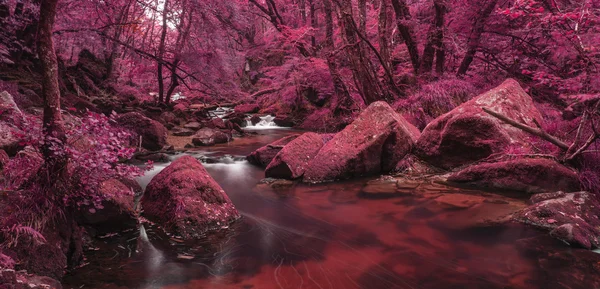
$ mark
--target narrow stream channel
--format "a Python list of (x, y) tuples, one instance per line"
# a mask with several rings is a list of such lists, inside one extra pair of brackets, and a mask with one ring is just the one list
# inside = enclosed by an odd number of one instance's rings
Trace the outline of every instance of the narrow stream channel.
[[(479, 216), (503, 201), (501, 196), (478, 205), (479, 209), (461, 209), (445, 206), (429, 196), (442, 193), (440, 188), (390, 199), (365, 199), (358, 196), (367, 179), (318, 185), (299, 185), (275, 190), (265, 185), (257, 185), (264, 176), (263, 170), (247, 163), (242, 157), (259, 147), (294, 132), (290, 130), (260, 130), (256, 136), (238, 139), (230, 144), (212, 147), (192, 154), (205, 161), (205, 168), (225, 190), (243, 217), (228, 230), (212, 233), (192, 243), (181, 243), (162, 233), (159, 228), (148, 226), (138, 231), (103, 239), (95, 245), (100, 249), (86, 252), (89, 264), (70, 273), (65, 280), (66, 288), (290, 288), (315, 288), (320, 289), (363, 288), (381, 289), (394, 288), (555, 288), (547, 277), (547, 269), (540, 268), (536, 257), (522, 253), (518, 248), (519, 239), (537, 237), (540, 233), (518, 225), (484, 227), (477, 223)], [(164, 166), (159, 166), (140, 182), (145, 183)], [(568, 250), (559, 246), (557, 250)]]

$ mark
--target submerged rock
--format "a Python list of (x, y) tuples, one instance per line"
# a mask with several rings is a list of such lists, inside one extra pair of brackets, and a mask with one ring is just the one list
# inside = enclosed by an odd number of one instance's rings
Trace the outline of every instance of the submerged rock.
[(284, 146), (298, 137), (298, 135), (290, 135), (292, 136), (287, 136), (269, 144), (260, 148), (256, 150), (246, 157), (249, 163), (258, 166), (262, 167), (266, 167), (281, 150)]
[(309, 132), (303, 134), (290, 142), (281, 149), (266, 168), (265, 173), (265, 177), (270, 178), (295, 179), (301, 178), (309, 167), (309, 162), (313, 160), (325, 142), (322, 136), (316, 133)]
[(572, 248), (566, 250), (562, 248), (560, 242), (545, 236), (518, 240), (516, 243), (518, 250), (534, 261), (534, 266), (540, 268), (539, 272), (540, 288), (558, 289), (575, 288), (600, 288), (600, 254), (592, 252), (588, 250)]
[(192, 143), (197, 146), (211, 146), (217, 144), (226, 143), (231, 141), (231, 137), (227, 134), (219, 130), (214, 129), (210, 128), (202, 128), (194, 134), (192, 139)]
[(457, 107), (451, 111), (437, 118), (427, 125), (417, 143), (415, 149), (415, 153), (418, 157), (435, 166), (444, 169), (451, 169), (483, 159), (495, 153), (502, 153), (509, 144), (518, 144), (524, 147), (528, 147), (528, 135), (524, 132), (505, 123), (485, 113), (481, 108), (487, 108), (530, 126), (535, 126), (534, 120), (541, 122), (542, 118), (532, 99), (515, 80), (509, 79), (497, 87)]
[(193, 122), (189, 122), (184, 125), (183, 128), (186, 129), (196, 131), (202, 128), (204, 126), (201, 123), (194, 121)]
[(528, 224), (543, 230), (549, 231), (552, 236), (573, 246), (591, 249), (600, 247), (600, 220), (598, 216), (600, 209), (600, 202), (595, 195), (587, 192), (561, 193), (547, 193), (533, 196), (531, 200), (535, 203), (526, 208), (514, 216), (515, 220)]
[(167, 134), (168, 132), (165, 126), (158, 122), (142, 115), (142, 114), (135, 112), (131, 112), (120, 115), (116, 118), (117, 123), (123, 127), (133, 132), (142, 138), (142, 147), (152, 151), (156, 151), (162, 149), (167, 143)]
[(525, 158), (521, 159), (492, 163), (487, 163), (471, 166), (452, 174), (448, 177), (448, 181), (483, 188), (519, 191), (530, 193), (538, 193), (561, 190), (561, 191), (572, 192), (580, 190), (580, 184), (578, 176), (576, 172), (550, 159), (538, 159)]
[(173, 135), (176, 136), (191, 136), (195, 134), (195, 131), (190, 129), (183, 128), (183, 129), (178, 128), (173, 130)]
[(204, 232), (225, 227), (240, 217), (238, 212), (224, 191), (208, 173), (199, 161), (190, 156), (185, 156), (178, 159), (154, 177), (147, 187), (144, 195), (141, 200), (144, 214), (147, 218), (163, 226), (168, 230), (179, 235), (186, 240), (200, 237)]
[(401, 160), (409, 153), (420, 134), (417, 128), (410, 124), (398, 114), (386, 103), (381, 101), (373, 103), (366, 109), (350, 124), (343, 130), (335, 135), (319, 152), (310, 165), (310, 169), (304, 174), (304, 182), (319, 182), (385, 173), (392, 171)]

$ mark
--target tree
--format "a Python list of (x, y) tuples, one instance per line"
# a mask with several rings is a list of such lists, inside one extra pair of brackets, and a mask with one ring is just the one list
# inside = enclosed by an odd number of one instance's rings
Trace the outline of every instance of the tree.
[(471, 32), (468, 39), (467, 46), (467, 51), (458, 69), (457, 74), (459, 76), (466, 74), (473, 60), (481, 41), (481, 37), (484, 31), (485, 25), (487, 20), (490, 16), (496, 6), (498, 0), (490, 0), (485, 3), (481, 9), (477, 14), (473, 24)]
[(57, 4), (58, 0), (42, 0), (39, 19), (37, 48), (41, 66), (42, 76), (42, 95), (44, 102), (43, 127), (45, 134), (44, 144), (42, 150), (45, 160), (46, 168), (53, 176), (48, 178), (48, 181), (52, 181), (61, 177), (66, 167), (67, 158), (61, 153), (66, 139), (65, 130), (63, 124), (61, 113), (60, 100), (60, 92), (58, 80), (58, 64), (53, 42), (52, 35), (55, 20)]

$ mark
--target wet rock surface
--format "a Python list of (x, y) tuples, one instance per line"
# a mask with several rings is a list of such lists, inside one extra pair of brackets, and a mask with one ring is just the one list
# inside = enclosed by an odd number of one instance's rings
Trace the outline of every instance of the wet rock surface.
[(572, 246), (585, 248), (588, 249), (599, 248), (600, 244), (600, 220), (598, 212), (600, 212), (600, 202), (596, 195), (586, 192), (564, 193), (563, 192), (534, 195), (531, 199), (532, 205), (523, 210), (514, 216), (515, 220), (528, 224), (542, 230), (550, 232), (550, 235)]
[(343, 130), (335, 135), (319, 152), (310, 165), (311, 169), (304, 175), (304, 182), (320, 182), (386, 173), (394, 169), (399, 161), (410, 152), (420, 134), (418, 130), (399, 115), (386, 102), (375, 102), (366, 109), (350, 124)]
[(239, 214), (224, 191), (208, 173), (199, 161), (190, 156), (183, 156), (175, 161), (153, 178), (147, 187), (141, 202), (145, 217), (162, 225), (169, 231), (179, 235), (184, 239), (192, 239), (201, 236), (204, 232), (224, 227), (239, 218)]
[(217, 144), (226, 143), (231, 141), (231, 136), (219, 130), (210, 128), (202, 128), (195, 133), (192, 137), (192, 143), (197, 146), (211, 146)]
[(551, 159), (541, 159), (524, 158), (510, 161), (491, 163), (486, 163), (470, 166), (460, 171), (453, 173), (448, 177), (448, 181), (480, 188), (518, 191), (532, 194), (559, 190), (569, 192), (580, 190), (580, 184), (578, 175), (575, 171), (562, 165)]
[(97, 208), (94, 206), (86, 206), (81, 209), (81, 218), (80, 223), (86, 225), (91, 226), (93, 230), (100, 234), (105, 234), (111, 232), (117, 232), (128, 229), (136, 228), (137, 222), (134, 200), (135, 189), (134, 189), (120, 181), (115, 179), (111, 179), (101, 183), (99, 189), (99, 193), (102, 197), (101, 207)]
[(135, 133), (136, 135), (141, 136), (142, 144), (143, 148), (153, 151), (161, 150), (167, 143), (167, 134), (168, 132), (165, 126), (156, 121), (146, 117), (139, 113), (135, 112), (131, 112), (129, 113), (121, 114), (116, 119), (117, 123), (123, 127)]
[(282, 138), (276, 141), (262, 147), (254, 151), (249, 155), (248, 154), (247, 159), (251, 164), (262, 167), (266, 167), (281, 150), (284, 146), (298, 137), (298, 135), (291, 135)]
[(310, 169), (309, 164), (316, 156), (325, 143), (323, 137), (319, 134), (308, 132), (310, 133), (305, 133), (285, 145), (277, 154), (269, 164), (265, 171), (265, 177), (270, 178), (295, 179), (301, 178), (308, 169)]

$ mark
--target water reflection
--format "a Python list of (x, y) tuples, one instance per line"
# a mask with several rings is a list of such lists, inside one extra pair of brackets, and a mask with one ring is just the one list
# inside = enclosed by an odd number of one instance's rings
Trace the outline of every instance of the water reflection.
[[(269, 185), (257, 184), (264, 174), (261, 169), (250, 165), (241, 157), (259, 146), (273, 140), (271, 135), (259, 135), (242, 142), (193, 153), (196, 157), (204, 161), (206, 169), (225, 190), (244, 218), (227, 230), (208, 234), (203, 238), (193, 242), (183, 243), (165, 234), (157, 227), (140, 228), (139, 239), (143, 241), (141, 253), (130, 256), (125, 252), (136, 238), (134, 231), (102, 242), (99, 250), (87, 254), (91, 264), (72, 273), (67, 279), (67, 288), (196, 288), (370, 288), (486, 288), (593, 288), (580, 281), (564, 279), (560, 285), (540, 268), (539, 255), (523, 254), (518, 240), (537, 237), (539, 233), (517, 225), (490, 226), (489, 219), (495, 212), (501, 217), (505, 209), (522, 202), (498, 196), (474, 195), (460, 190), (423, 185), (412, 193), (385, 199), (363, 199), (359, 193), (367, 179), (319, 185), (293, 185), (275, 189)], [(552, 269), (569, 272), (571, 265)], [(444, 190), (452, 190), (452, 198), (446, 197)], [(463, 205), (474, 200), (480, 200), (474, 205)], [(566, 250), (557, 245), (551, 250)]]

